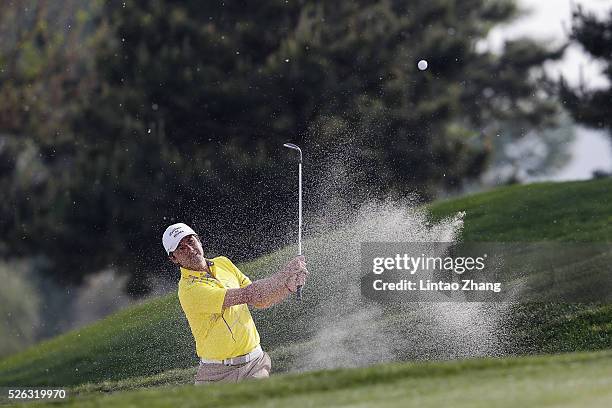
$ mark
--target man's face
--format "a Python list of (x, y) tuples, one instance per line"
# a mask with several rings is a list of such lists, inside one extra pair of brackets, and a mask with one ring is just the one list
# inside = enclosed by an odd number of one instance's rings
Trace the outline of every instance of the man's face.
[(202, 264), (204, 262), (203, 249), (200, 241), (196, 235), (190, 235), (181, 239), (175, 251), (170, 254), (170, 258), (174, 263), (189, 269)]

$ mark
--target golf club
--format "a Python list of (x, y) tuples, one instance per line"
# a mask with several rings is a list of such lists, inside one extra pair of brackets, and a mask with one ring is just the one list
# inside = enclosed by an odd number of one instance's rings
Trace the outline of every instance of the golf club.
[[(295, 150), (299, 153), (298, 172), (298, 255), (302, 255), (301, 237), (302, 233), (302, 152), (300, 148), (296, 145), (291, 143), (285, 143), (283, 146), (287, 148)], [(302, 300), (302, 287), (301, 285), (297, 287), (297, 291), (296, 295), (298, 300)]]

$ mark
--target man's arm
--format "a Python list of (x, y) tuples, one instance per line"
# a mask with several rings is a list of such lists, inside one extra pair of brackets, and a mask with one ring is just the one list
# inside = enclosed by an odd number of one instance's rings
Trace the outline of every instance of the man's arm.
[(235, 289), (228, 289), (225, 296), (223, 307), (229, 307), (240, 304), (247, 304), (259, 308), (264, 308), (269, 307), (283, 300), (291, 292), (283, 286), (285, 285), (279, 285), (279, 280), (275, 277), (271, 277), (262, 280), (258, 280), (243, 288)]
[(259, 308), (266, 308), (278, 303), (284, 299), (291, 293), (296, 291), (298, 285), (303, 285), (308, 272), (305, 267), (304, 257), (300, 256), (291, 260), (282, 271), (267, 278), (258, 280), (243, 288), (235, 289), (228, 289), (225, 295), (223, 307), (229, 307), (240, 304), (247, 304)]
[(286, 298), (292, 293), (287, 286), (283, 285), (284, 286), (278, 288), (271, 293), (267, 298), (260, 302), (251, 304), (256, 308), (261, 309), (270, 307), (277, 304), (281, 302)]

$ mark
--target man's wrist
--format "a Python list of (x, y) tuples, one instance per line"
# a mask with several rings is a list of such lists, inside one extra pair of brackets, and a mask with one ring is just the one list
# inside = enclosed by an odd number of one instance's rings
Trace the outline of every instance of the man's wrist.
[(273, 275), (272, 277), (274, 282), (277, 289), (275, 290), (281, 289), (285, 290), (285, 289), (291, 292), (287, 284), (289, 277), (285, 274), (283, 270), (282, 270)]
[(285, 285), (285, 289), (289, 291), (291, 293), (295, 293), (295, 291), (292, 291), (289, 286), (288, 286), (286, 282), (283, 284)]

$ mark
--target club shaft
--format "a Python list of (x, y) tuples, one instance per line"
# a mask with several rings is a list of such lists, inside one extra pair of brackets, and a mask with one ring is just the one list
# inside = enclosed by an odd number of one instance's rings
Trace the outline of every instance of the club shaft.
[(298, 165), (298, 255), (302, 255), (302, 246), (301, 242), (302, 234), (302, 165), (301, 161)]
[[(301, 159), (298, 165), (298, 255), (302, 255), (302, 164)], [(300, 285), (297, 289), (297, 299), (301, 301), (302, 295), (302, 286)]]

